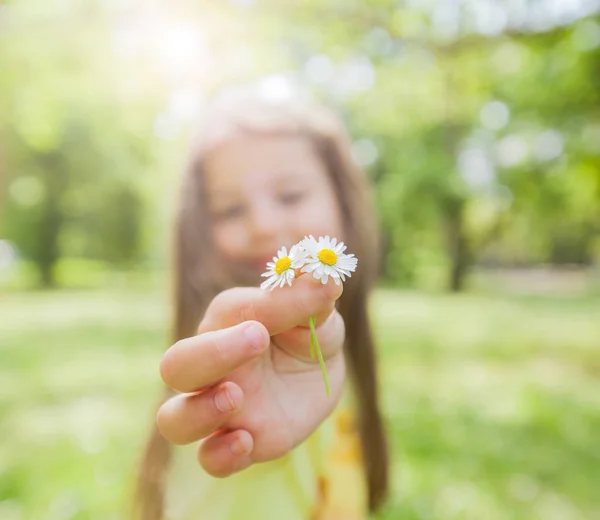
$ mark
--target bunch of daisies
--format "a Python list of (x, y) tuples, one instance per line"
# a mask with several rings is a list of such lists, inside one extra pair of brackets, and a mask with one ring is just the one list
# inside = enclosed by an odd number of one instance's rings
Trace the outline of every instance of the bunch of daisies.
[[(289, 254), (285, 246), (278, 251), (272, 262), (267, 262), (267, 271), (261, 275), (267, 278), (260, 286), (262, 290), (281, 288), (287, 284), (291, 286), (298, 270), (302, 273), (309, 273), (323, 284), (327, 283), (330, 277), (338, 285), (347, 280), (356, 269), (358, 261), (354, 254), (345, 254), (346, 247), (342, 241), (338, 243), (337, 239), (327, 236), (316, 239), (311, 234), (290, 248)], [(311, 335), (310, 355), (313, 359), (316, 351), (323, 374), (327, 395), (330, 394), (329, 383), (320, 347), (317, 338), (315, 328), (315, 317), (311, 316), (309, 320)]]
[(296, 275), (296, 269), (301, 269), (301, 273), (311, 273), (315, 279), (320, 280), (322, 284), (326, 284), (330, 276), (337, 285), (349, 278), (356, 268), (358, 260), (354, 254), (345, 254), (346, 247), (342, 241), (338, 243), (336, 238), (330, 238), (329, 236), (321, 237), (317, 240), (311, 235), (290, 248), (289, 255), (285, 246), (281, 248), (271, 262), (267, 262), (267, 271), (261, 275), (268, 278), (259, 286), (264, 290), (272, 290), (278, 287), (282, 287), (287, 283), (290, 287)]

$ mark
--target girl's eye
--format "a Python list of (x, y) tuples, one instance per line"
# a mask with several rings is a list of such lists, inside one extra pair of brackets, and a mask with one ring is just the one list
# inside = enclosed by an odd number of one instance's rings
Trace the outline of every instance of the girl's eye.
[(214, 216), (215, 220), (229, 220), (237, 218), (242, 216), (244, 212), (244, 205), (232, 205), (234, 206), (227, 207), (221, 210), (215, 211)]
[(294, 192), (283, 193), (278, 196), (280, 202), (286, 205), (292, 205), (297, 203), (301, 201), (305, 197), (306, 193), (303, 191), (296, 191)]

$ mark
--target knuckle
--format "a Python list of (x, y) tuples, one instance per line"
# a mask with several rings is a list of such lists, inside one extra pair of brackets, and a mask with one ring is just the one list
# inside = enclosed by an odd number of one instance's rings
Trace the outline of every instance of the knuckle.
[(312, 301), (312, 297), (311, 293), (302, 292), (300, 296), (292, 300), (293, 305), (298, 313), (303, 316), (306, 315), (306, 316), (314, 314), (311, 303)]
[(230, 288), (223, 291), (217, 294), (213, 299), (209, 305), (209, 309), (219, 308), (222, 306), (227, 304), (230, 301), (232, 293), (236, 290), (234, 288)]
[(236, 302), (236, 300), (233, 294), (236, 289), (232, 288), (223, 291), (217, 294), (210, 302), (204, 314), (203, 320), (200, 322), (199, 330), (201, 330), (207, 321), (213, 321), (215, 317), (221, 314), (223, 309), (231, 308), (232, 302)]
[(240, 322), (253, 321), (257, 321), (257, 311), (255, 302), (251, 300), (244, 305), (240, 306), (239, 314)]
[(218, 411), (212, 404), (212, 393), (204, 395), (187, 396), (186, 399), (190, 412), (186, 416), (187, 426), (191, 433), (191, 440), (186, 442), (191, 442), (203, 438), (210, 433)]
[(332, 301), (323, 286), (320, 286), (313, 290), (309, 294), (305, 294), (303, 298), (298, 298), (296, 301), (297, 310), (304, 315), (314, 315), (332, 307)]
[(214, 362), (220, 364), (224, 364), (228, 363), (229, 359), (228, 351), (225, 347), (223, 339), (223, 333), (220, 331), (213, 332), (209, 332), (204, 334), (204, 338), (208, 351), (212, 353), (212, 357), (214, 358)]

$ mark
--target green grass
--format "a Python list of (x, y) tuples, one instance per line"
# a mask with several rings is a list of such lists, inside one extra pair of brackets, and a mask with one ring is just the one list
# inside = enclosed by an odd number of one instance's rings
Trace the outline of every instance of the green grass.
[[(594, 298), (459, 296), (379, 291), (372, 303), (379, 341), (384, 405), (392, 444), (394, 473), (392, 499), (380, 519), (433, 520), (554, 520), (600, 518), (600, 443), (600, 299)], [(4, 294), (0, 303), (0, 520), (121, 519), (145, 432), (152, 420), (158, 385), (157, 364), (165, 344), (168, 312), (163, 295), (156, 291), (14, 293)]]
[(558, 520), (600, 518), (600, 451), (597, 444), (600, 421), (600, 302), (596, 299), (496, 298), (469, 295), (432, 296), (383, 292), (375, 299), (374, 310), (381, 339), (385, 404), (394, 450), (395, 474), (393, 499), (385, 518), (412, 519)]

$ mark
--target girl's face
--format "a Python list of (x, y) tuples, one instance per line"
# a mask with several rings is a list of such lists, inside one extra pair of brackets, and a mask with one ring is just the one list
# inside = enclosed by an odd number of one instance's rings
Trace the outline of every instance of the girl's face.
[(310, 233), (316, 237), (328, 234), (342, 239), (342, 219), (337, 197), (324, 165), (306, 139), (292, 136), (266, 136), (246, 134), (239, 134), (218, 145), (207, 154), (205, 162), (205, 178), (209, 209), (212, 218), (214, 238), (219, 251), (225, 259), (249, 265), (258, 272), (264, 271), (266, 262), (271, 260), (281, 246), (290, 247)]

